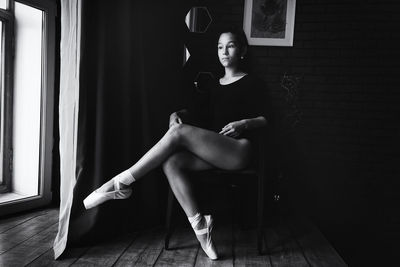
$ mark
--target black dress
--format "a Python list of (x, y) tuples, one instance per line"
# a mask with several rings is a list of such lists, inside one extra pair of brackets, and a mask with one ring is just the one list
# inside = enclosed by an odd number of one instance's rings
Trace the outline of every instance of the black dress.
[[(260, 116), (264, 116), (268, 120), (267, 109), (268, 102), (265, 83), (254, 75), (248, 74), (233, 83), (222, 85), (216, 80), (210, 91), (209, 122), (211, 122), (208, 128), (213, 131), (220, 132), (222, 128), (230, 122), (253, 118)], [(243, 138), (254, 139), (252, 131), (245, 131), (239, 138)]]

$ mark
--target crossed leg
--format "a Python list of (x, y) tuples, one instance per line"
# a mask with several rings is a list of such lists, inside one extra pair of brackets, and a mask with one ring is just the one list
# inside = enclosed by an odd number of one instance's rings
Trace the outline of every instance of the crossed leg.
[[(215, 248), (211, 239), (212, 220), (210, 216), (201, 216), (186, 174), (186, 170), (205, 170), (216, 167), (229, 170), (242, 169), (249, 161), (251, 153), (251, 146), (248, 140), (244, 139), (235, 139), (207, 130), (184, 124), (178, 124), (171, 127), (167, 132), (143, 157), (127, 170), (122, 173), (124, 177), (118, 175), (106, 183), (99, 189), (95, 191), (85, 199), (87, 207), (95, 206), (109, 199), (116, 198), (124, 198), (129, 197), (131, 190), (128, 189), (124, 191), (123, 187), (132, 182), (132, 178), (136, 180), (144, 176), (148, 172), (162, 164), (172, 189), (174, 193), (185, 212), (198, 238), (203, 249), (212, 260), (218, 258)], [(111, 192), (108, 190), (117, 190)], [(207, 232), (203, 232), (206, 228)], [(129, 180), (129, 183), (124, 182)]]
[[(208, 130), (185, 124), (178, 124), (171, 127), (166, 133), (142, 158), (128, 169), (136, 181), (148, 172), (164, 163), (168, 158), (176, 152), (183, 150), (190, 152), (200, 159), (218, 168), (229, 170), (241, 169), (246, 166), (250, 158), (251, 150), (250, 142), (246, 139), (236, 139), (219, 134)], [(206, 164), (195, 161), (198, 166), (202, 167)]]
[[(251, 147), (250, 142), (246, 139), (236, 139), (219, 134), (208, 130), (185, 124), (178, 124), (171, 127), (159, 141), (133, 165), (127, 170), (123, 172), (125, 176), (127, 172), (135, 180), (141, 179), (146, 173), (161, 165), (170, 166), (167, 171), (169, 173), (170, 181), (178, 179), (181, 181), (172, 183), (173, 190), (176, 194), (178, 199), (188, 216), (197, 210), (197, 206), (192, 198), (192, 195), (184, 174), (184, 169), (197, 170), (203, 170), (215, 167), (228, 170), (242, 169), (249, 161), (251, 153)], [(115, 189), (113, 179), (111, 179), (100, 188), (100, 192), (107, 192)], [(182, 161), (178, 168), (171, 168), (171, 162), (176, 162), (177, 158)], [(125, 188), (129, 185), (121, 181), (120, 186), (121, 190)], [(180, 154), (174, 154), (181, 151), (186, 151), (185, 158)]]

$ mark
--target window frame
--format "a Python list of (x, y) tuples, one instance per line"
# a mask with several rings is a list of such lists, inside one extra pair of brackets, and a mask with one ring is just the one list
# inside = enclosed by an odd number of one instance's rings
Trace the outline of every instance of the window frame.
[(0, 185), (0, 193), (9, 192), (11, 188), (10, 184), (11, 184), (13, 158), (12, 153), (12, 123), (13, 111), (12, 107), (13, 99), (13, 69), (14, 47), (14, 16), (13, 12), (14, 8), (14, 1), (9, 0), (6, 10), (0, 8), (0, 18), (3, 22), (2, 43), (2, 58), (0, 61), (2, 65), (1, 81), (3, 82), (3, 92), (1, 92), (4, 98), (2, 110), (0, 113), (3, 118), (4, 124), (3, 123), (4, 130), (1, 129), (3, 154), (1, 155), (2, 159), (2, 182)]
[[(2, 215), (30, 209), (46, 205), (50, 203), (52, 199), (51, 185), (52, 179), (52, 153), (54, 140), (53, 131), (54, 109), (55, 64), (56, 25), (57, 9), (57, 3), (53, 0), (9, 0), (9, 7), (14, 11), (14, 2), (16, 2), (36, 8), (43, 11), (42, 50), (42, 75), (41, 79), (42, 83), (41, 88), (40, 126), (39, 159), (39, 171), (38, 176), (39, 182), (38, 195), (8, 202), (0, 203), (0, 215)], [(8, 122), (7, 127), (5, 124), (5, 132), (8, 132), (4, 139), (3, 145), (12, 146), (12, 111), (12, 98), (10, 98), (11, 104), (7, 108), (8, 112), (7, 116)], [(8, 92), (12, 92), (13, 70), (13, 66), (9, 68), (10, 74), (7, 88)], [(12, 51), (9, 61), (10, 67), (13, 63), (14, 53), (14, 34), (12, 39), (10, 51)], [(3, 158), (5, 166), (12, 166), (12, 148), (11, 146), (10, 151), (9, 159)], [(8, 183), (10, 184), (12, 177), (12, 167), (9, 170)], [(13, 24), (10, 30), (13, 30), (15, 25), (13, 16)], [(14, 94), (9, 93), (10, 97)]]

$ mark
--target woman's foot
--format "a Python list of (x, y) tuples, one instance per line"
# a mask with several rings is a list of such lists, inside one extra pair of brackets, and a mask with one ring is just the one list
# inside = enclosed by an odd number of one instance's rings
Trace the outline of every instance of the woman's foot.
[(132, 191), (129, 187), (129, 184), (135, 180), (128, 170), (126, 170), (113, 178), (104, 184), (99, 188), (90, 194), (83, 202), (86, 209), (90, 209), (99, 205), (109, 200), (116, 199), (125, 199), (131, 196)]
[(189, 222), (190, 222), (198, 240), (203, 250), (207, 255), (210, 259), (214, 260), (218, 259), (217, 251), (215, 246), (212, 240), (211, 235), (213, 227), (213, 220), (211, 216), (212, 215), (207, 215), (203, 216), (198, 213), (198, 214), (195, 215), (191, 217), (189, 217)]

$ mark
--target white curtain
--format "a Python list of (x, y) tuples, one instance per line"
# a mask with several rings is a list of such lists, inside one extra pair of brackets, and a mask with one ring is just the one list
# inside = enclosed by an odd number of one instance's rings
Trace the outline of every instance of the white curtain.
[(55, 260), (62, 254), (66, 247), (67, 241), (69, 223), (73, 198), (73, 191), (76, 181), (76, 172), (77, 130), (79, 99), (79, 76), (80, 54), (81, 18), (82, 5), (81, 0), (61, 0), (61, 18), (60, 79), (59, 114), (60, 149), (60, 208), (58, 233), (53, 245)]

